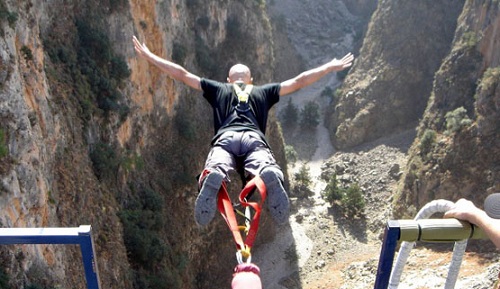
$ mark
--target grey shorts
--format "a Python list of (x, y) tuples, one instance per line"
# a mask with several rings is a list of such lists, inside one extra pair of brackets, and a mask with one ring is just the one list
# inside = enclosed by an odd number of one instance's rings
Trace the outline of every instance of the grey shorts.
[(211, 171), (217, 170), (226, 176), (226, 180), (230, 181), (228, 176), (229, 172), (237, 169), (237, 159), (242, 160), (241, 164), (246, 172), (254, 176), (258, 175), (266, 167), (274, 167), (281, 171), (277, 164), (272, 152), (261, 138), (259, 134), (251, 131), (230, 131), (222, 134), (214, 144), (208, 155), (205, 165), (205, 169)]

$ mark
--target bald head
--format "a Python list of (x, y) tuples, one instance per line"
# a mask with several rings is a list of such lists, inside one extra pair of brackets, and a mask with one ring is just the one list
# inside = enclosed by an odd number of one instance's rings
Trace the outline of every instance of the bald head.
[(251, 74), (250, 70), (246, 65), (240, 64), (236, 64), (230, 68), (229, 73), (227, 80), (227, 81), (231, 83), (238, 82), (242, 82), (246, 84), (251, 84), (253, 80), (251, 76)]

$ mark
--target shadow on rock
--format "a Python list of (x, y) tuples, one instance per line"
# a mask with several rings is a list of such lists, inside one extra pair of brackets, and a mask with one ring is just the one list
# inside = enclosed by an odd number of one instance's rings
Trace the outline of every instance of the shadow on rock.
[(351, 216), (347, 214), (343, 208), (337, 205), (334, 205), (328, 209), (328, 213), (333, 217), (334, 221), (343, 235), (350, 234), (360, 242), (364, 243), (368, 243), (367, 228), (367, 221), (364, 215), (358, 216)]

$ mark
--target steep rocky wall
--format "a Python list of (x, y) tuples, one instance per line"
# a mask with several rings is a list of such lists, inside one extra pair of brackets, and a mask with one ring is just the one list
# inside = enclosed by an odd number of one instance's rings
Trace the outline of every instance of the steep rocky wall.
[(333, 105), (328, 121), (333, 143), (338, 148), (348, 148), (415, 126), (427, 105), (435, 71), (437, 70), (443, 58), (449, 51), (458, 16), (463, 6), (464, 1), (392, 1), (379, 1), (377, 9), (374, 13), (357, 60), (338, 94), (338, 99)]
[(284, 0), (282, 1), (271, 1), (268, 8), (278, 33), (276, 37), (280, 39), (277, 44), (283, 46), (277, 48), (276, 57), (283, 60), (277, 63), (279, 70), (276, 75), (284, 80), (292, 77), (306, 69), (320, 65), (330, 60), (334, 57), (339, 57), (348, 52), (357, 52), (363, 37), (370, 16), (377, 4), (376, 0), (345, 1), (339, 0), (298, 1), (292, 0)]
[[(33, 1), (26, 3), (1, 0), (0, 78), (0, 224), (4, 227), (53, 227), (91, 224), (94, 229), (102, 288), (163, 287), (173, 288), (226, 287), (234, 264), (233, 245), (223, 221), (218, 221), (208, 230), (195, 228), (192, 211), (197, 192), (195, 177), (202, 168), (212, 133), (210, 110), (200, 94), (175, 82), (136, 57), (131, 44), (132, 35), (136, 35), (158, 54), (178, 62), (198, 75), (224, 80), (228, 68), (236, 61), (248, 64), (252, 69), (256, 83), (269, 81), (274, 63), (271, 31), (262, 4), (258, 1), (127, 1)], [(7, 275), (12, 286), (20, 289), (23, 284), (46, 287), (85, 288), (78, 248), (59, 246), (18, 246), (0, 248), (0, 270)], [(284, 164), (283, 143), (276, 123), (271, 116), (269, 135), (279, 161)]]
[[(75, 5), (68, 3), (26, 3), (21, 5), (14, 1), (2, 1), (2, 7), (15, 21), (2, 21), (1, 55), (3, 76), (0, 94), (0, 127), (5, 137), (2, 144), (8, 151), (1, 158), (1, 214), (0, 221), (3, 227), (42, 227), (77, 226), (81, 224), (92, 224), (96, 230), (96, 241), (101, 253), (104, 272), (111, 270), (104, 263), (114, 268), (116, 274), (102, 280), (106, 287), (112, 282), (127, 288), (127, 280), (124, 273), (127, 264), (116, 260), (127, 257), (121, 240), (121, 231), (116, 214), (116, 205), (112, 198), (104, 197), (106, 190), (99, 187), (88, 158), (87, 148), (82, 141), (84, 134), (73, 103), (67, 100), (72, 94), (59, 95), (58, 87), (51, 87), (50, 76), (46, 70), (48, 58), (41, 39), (49, 19), (57, 17), (57, 21), (68, 23)], [(85, 285), (78, 249), (73, 246), (20, 246), (2, 254), (2, 271), (7, 272), (13, 287), (22, 287), (22, 284), (45, 286), (56, 284), (67, 287), (71, 284)], [(113, 244), (103, 241), (109, 236), (120, 241)], [(68, 29), (61, 37), (69, 35), (72, 31)], [(43, 277), (46, 269), (53, 273)]]
[(433, 199), (442, 198), (454, 200), (465, 197), (475, 200), (480, 206), (487, 194), (498, 191), (498, 142), (499, 136), (498, 119), (498, 13), (499, 7), (497, 1), (379, 1), (365, 37), (358, 58), (337, 95), (337, 100), (331, 110), (331, 116), (328, 120), (333, 142), (337, 148), (346, 149), (400, 131), (417, 127), (418, 134), (410, 152), (410, 159), (395, 200), (395, 215), (412, 217), (421, 206)]
[[(488, 194), (500, 191), (500, 58), (500, 13), (500, 5), (495, 1), (467, 1), (459, 18), (451, 52), (447, 55), (436, 74), (430, 102), (418, 131), (418, 136), (411, 150), (410, 158), (400, 191), (400, 196), (395, 199), (395, 214), (399, 216), (410, 215), (431, 200), (441, 198), (454, 201), (463, 197), (473, 200), (480, 207)], [(409, 205), (413, 205), (413, 210), (406, 209)]]

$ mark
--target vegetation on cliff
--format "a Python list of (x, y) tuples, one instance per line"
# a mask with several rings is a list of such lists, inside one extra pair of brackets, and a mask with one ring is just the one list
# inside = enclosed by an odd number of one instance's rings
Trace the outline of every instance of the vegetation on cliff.
[[(282, 47), (285, 35), (273, 35), (263, 0), (219, 1), (160, 1), (154, 5), (137, 0), (35, 1), (17, 4), (12, 1), (0, 0), (0, 31), (2, 50), (0, 57), (0, 165), (2, 209), (1, 225), (62, 226), (90, 223), (95, 227), (102, 282), (105, 288), (199, 288), (227, 286), (235, 260), (224, 222), (215, 222), (208, 231), (196, 228), (191, 214), (196, 194), (196, 176), (203, 165), (212, 132), (210, 111), (202, 97), (136, 61), (129, 40), (136, 33), (160, 53), (188, 67), (201, 76), (224, 80), (229, 66), (237, 62), (250, 64), (256, 83), (272, 80), (276, 59), (299, 58), (293, 63), (287, 63), (280, 75), (300, 70), (303, 59)], [(336, 92), (326, 89), (324, 94), (332, 96), (334, 113), (329, 119), (337, 147), (348, 147), (419, 124), (417, 137), (410, 152), (410, 160), (400, 183), (399, 196), (395, 197), (396, 215), (410, 214), (429, 199), (468, 197), (480, 202), (487, 192), (499, 191), (499, 74), (498, 52), (497, 1), (442, 1), (428, 4), (418, 1), (382, 1), (371, 23), (358, 59), (344, 86)], [(79, 253), (76, 249), (30, 251), (24, 248), (0, 250), (0, 287), (53, 288), (58, 281), (62, 286), (82, 288)], [(365, 204), (358, 186), (340, 187), (332, 176), (325, 192), (328, 203), (347, 205), (345, 212), (362, 216)], [(282, 123), (306, 137), (318, 124), (318, 105), (310, 103), (301, 111), (290, 102)], [(268, 130), (271, 144), (280, 163), (285, 167), (285, 151), (279, 125), (272, 114)], [(303, 185), (303, 196), (310, 196), (310, 178), (305, 165), (296, 177)], [(363, 33), (357, 29), (355, 43), (360, 46)], [(287, 146), (286, 153), (296, 159), (297, 151)], [(310, 153), (315, 142), (307, 139)], [(267, 237), (265, 223), (260, 236)], [(378, 181), (371, 179), (362, 186)]]

